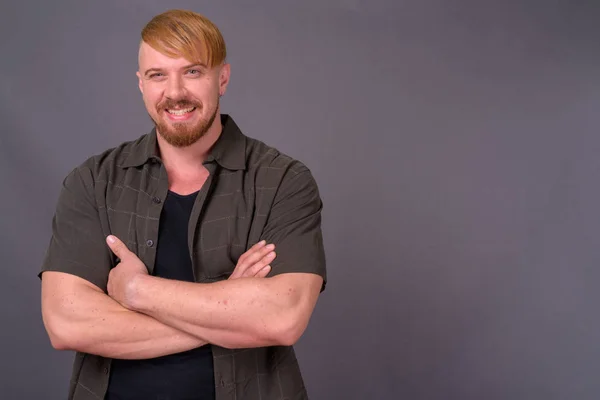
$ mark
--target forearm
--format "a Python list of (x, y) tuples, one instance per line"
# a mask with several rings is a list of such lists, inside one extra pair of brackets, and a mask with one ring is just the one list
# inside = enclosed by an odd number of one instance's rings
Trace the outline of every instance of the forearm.
[(49, 325), (54, 328), (51, 336), (56, 347), (63, 350), (74, 350), (110, 358), (135, 359), (147, 359), (185, 351), (207, 344), (203, 340), (164, 324), (151, 317), (127, 309), (105, 294), (90, 288), (82, 288), (79, 293), (63, 297), (60, 306), (53, 308), (56, 310)]
[(176, 328), (196, 336), (202, 337), (211, 343), (228, 348), (246, 348), (290, 344), (293, 338), (296, 327), (294, 323), (295, 307), (299, 306), (297, 293), (293, 287), (284, 285), (278, 278), (248, 278), (224, 281), (208, 284), (201, 284), (162, 279), (144, 275), (137, 285), (134, 309)]

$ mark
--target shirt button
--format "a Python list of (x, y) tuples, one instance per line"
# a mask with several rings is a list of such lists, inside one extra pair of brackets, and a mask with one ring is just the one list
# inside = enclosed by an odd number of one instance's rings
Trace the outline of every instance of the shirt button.
[(161, 199), (160, 198), (155, 196), (155, 197), (152, 198), (152, 200), (155, 204), (159, 204), (161, 203)]
[(146, 243), (148, 247), (152, 247), (154, 244), (153, 240), (150, 239), (146, 241)]
[(109, 371), (108, 368), (104, 367), (106, 368), (103, 368), (103, 370), (104, 374), (108, 374)]

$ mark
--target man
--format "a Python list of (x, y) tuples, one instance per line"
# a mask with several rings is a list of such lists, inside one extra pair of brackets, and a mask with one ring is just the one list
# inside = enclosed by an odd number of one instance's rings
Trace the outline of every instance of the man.
[(143, 30), (139, 51), (139, 89), (155, 127), (151, 132), (87, 160), (66, 176), (52, 223), (52, 236), (42, 268), (42, 318), (54, 349), (76, 351), (68, 399), (307, 399), (307, 395), (292, 346), (301, 337), (327, 279), (320, 224), (321, 202), (316, 183), (307, 167), (261, 142), (243, 135), (230, 116), (220, 114), (219, 100), (229, 84), (230, 67), (225, 61), (226, 47), (218, 28), (204, 17), (193, 12), (173, 10), (154, 17)]

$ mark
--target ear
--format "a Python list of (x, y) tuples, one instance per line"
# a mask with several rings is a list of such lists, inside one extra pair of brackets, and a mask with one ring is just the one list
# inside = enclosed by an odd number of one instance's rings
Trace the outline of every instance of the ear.
[(139, 71), (138, 72), (137, 70), (136, 75), (138, 78), (138, 86), (141, 93), (143, 94), (143, 90), (142, 77)]
[(225, 94), (227, 87), (229, 83), (231, 70), (230, 68), (230, 64), (225, 63), (222, 67), (221, 67), (219, 75), (219, 93), (221, 96)]

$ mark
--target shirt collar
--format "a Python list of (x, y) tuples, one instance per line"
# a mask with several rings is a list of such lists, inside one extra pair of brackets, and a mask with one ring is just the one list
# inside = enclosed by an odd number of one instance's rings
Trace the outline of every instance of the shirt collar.
[[(221, 166), (230, 170), (242, 170), (246, 168), (246, 137), (240, 130), (232, 118), (226, 114), (221, 114), (220, 118), (223, 128), (219, 137), (211, 149), (205, 162), (210, 162), (215, 161)], [(122, 164), (122, 168), (137, 167), (143, 165), (152, 159), (160, 161), (157, 152), (157, 137), (156, 128), (153, 128), (151, 132), (136, 141), (132, 145), (130, 153)]]

